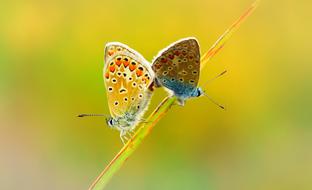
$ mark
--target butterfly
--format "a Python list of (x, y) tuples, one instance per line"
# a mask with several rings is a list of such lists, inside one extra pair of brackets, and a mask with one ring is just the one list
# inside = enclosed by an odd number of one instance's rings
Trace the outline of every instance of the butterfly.
[[(200, 49), (199, 44), (196, 38), (190, 37), (179, 40), (173, 43), (166, 48), (159, 52), (152, 62), (152, 68), (155, 73), (155, 86), (158, 87), (163, 86), (173, 93), (173, 95), (177, 97), (177, 100), (180, 105), (184, 105), (186, 100), (193, 97), (198, 97), (204, 95), (208, 97), (212, 102), (216, 104), (220, 107), (224, 109), (225, 108), (210, 98), (198, 85), (200, 73)], [(224, 74), (226, 72), (222, 72), (220, 76)]]
[(146, 110), (151, 99), (152, 93), (152, 89), (151, 87), (155, 77), (153, 71), (149, 62), (145, 60), (145, 58), (137, 52), (126, 45), (118, 42), (106, 43), (104, 54), (104, 63), (103, 74), (107, 95), (108, 104), (111, 116), (107, 120), (107, 125), (120, 131), (120, 137), (122, 141), (127, 140), (126, 135), (131, 133), (139, 122), (142, 121), (142, 117)]
[(203, 94), (203, 90), (197, 86), (199, 80), (200, 68), (200, 54), (198, 41), (194, 38), (185, 38), (173, 43), (166, 48), (159, 52), (152, 62), (152, 69), (154, 70), (156, 78), (155, 79), (155, 86), (163, 86), (172, 91), (177, 98), (180, 105), (184, 105), (185, 101), (186, 100), (192, 97), (198, 97)]

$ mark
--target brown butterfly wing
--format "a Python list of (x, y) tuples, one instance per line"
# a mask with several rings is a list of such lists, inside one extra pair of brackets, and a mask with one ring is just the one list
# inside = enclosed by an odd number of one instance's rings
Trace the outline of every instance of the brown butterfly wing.
[(179, 90), (175, 88), (181, 88), (180, 84), (185, 86), (186, 85), (191, 87), (189, 88), (196, 88), (199, 80), (200, 66), (200, 55), (199, 44), (195, 38), (187, 38), (176, 42), (170, 45), (159, 53), (159, 55), (155, 58), (153, 62), (152, 67), (155, 73), (155, 75), (159, 83), (164, 86), (174, 91)]

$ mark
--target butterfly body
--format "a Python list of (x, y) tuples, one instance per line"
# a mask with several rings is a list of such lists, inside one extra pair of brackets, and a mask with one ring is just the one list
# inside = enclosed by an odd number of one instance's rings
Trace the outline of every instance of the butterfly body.
[[(127, 111), (123, 114), (125, 115), (114, 117), (109, 117), (107, 120), (108, 127), (115, 128), (120, 131), (125, 133), (125, 132), (134, 130), (136, 125), (140, 122), (141, 114), (142, 116), (145, 111), (146, 110), (140, 110), (138, 111), (137, 109), (131, 108), (132, 109)], [(148, 91), (146, 94), (147, 97), (146, 100), (142, 103), (143, 107), (147, 107), (148, 103), (149, 104), (148, 100), (149, 100), (152, 94), (153, 93)]]
[(194, 38), (185, 38), (174, 43), (170, 45), (159, 53), (153, 61), (152, 67), (155, 72), (156, 77), (155, 82), (156, 86), (163, 86), (170, 91), (176, 96), (180, 105), (184, 105), (184, 101), (192, 97), (197, 97), (203, 95), (203, 90), (197, 86), (199, 78), (200, 66), (200, 55), (198, 41)]
[(150, 65), (138, 52), (121, 43), (115, 42), (107, 44), (105, 48), (105, 55), (104, 60), (105, 62), (103, 70), (104, 82), (106, 87), (109, 109), (110, 109), (111, 117), (106, 120), (109, 126), (120, 131), (120, 136), (122, 137), (133, 130), (134, 130), (136, 125), (140, 122), (143, 115), (147, 108), (153, 92), (149, 88), (154, 79), (154, 73)]

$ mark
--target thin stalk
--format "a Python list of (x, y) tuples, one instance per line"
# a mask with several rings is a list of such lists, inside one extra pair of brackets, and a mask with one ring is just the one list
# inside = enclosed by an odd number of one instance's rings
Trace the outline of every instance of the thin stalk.
[[(176, 97), (166, 97), (157, 107), (153, 112), (147, 119), (146, 122), (140, 124), (137, 131), (133, 136), (115, 156), (112, 160), (101, 173), (92, 184), (89, 188), (89, 190), (102, 190), (107, 184), (115, 173), (121, 168), (123, 164), (137, 148), (150, 133), (159, 120), (169, 111), (171, 107), (176, 101)], [(216, 42), (201, 58), (201, 70), (205, 67), (207, 62), (222, 49), (225, 44), (230, 38), (234, 32), (238, 29), (241, 23), (254, 11), (257, 6), (259, 1), (255, 1), (228, 29), (224, 32)]]

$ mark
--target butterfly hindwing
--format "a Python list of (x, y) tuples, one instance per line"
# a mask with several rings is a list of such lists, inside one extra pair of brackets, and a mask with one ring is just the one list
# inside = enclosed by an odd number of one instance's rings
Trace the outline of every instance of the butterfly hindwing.
[(110, 112), (112, 117), (126, 117), (125, 114), (129, 114), (138, 116), (144, 112), (150, 100), (151, 93), (148, 89), (149, 85), (153, 82), (154, 76), (152, 69), (148, 62), (138, 53), (127, 46), (120, 43), (115, 42), (106, 44), (105, 53), (105, 63), (103, 71), (104, 79), (107, 92), (108, 101)]
[(195, 38), (185, 38), (174, 43), (170, 45), (159, 53), (153, 61), (152, 67), (155, 73), (156, 78), (158, 83), (171, 90), (178, 96), (189, 96), (197, 87), (198, 82), (199, 78), (200, 68), (200, 57), (199, 44)]

